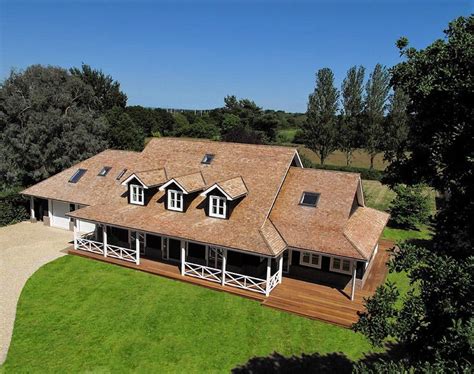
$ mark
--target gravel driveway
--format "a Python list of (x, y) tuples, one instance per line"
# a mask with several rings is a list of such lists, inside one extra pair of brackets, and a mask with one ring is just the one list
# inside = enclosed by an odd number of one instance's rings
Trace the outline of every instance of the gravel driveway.
[(15, 319), (17, 303), (24, 284), (33, 273), (43, 265), (66, 254), (64, 249), (70, 246), (69, 242), (74, 238), (72, 232), (45, 226), (41, 223), (22, 222), (14, 225), (0, 228), (0, 365), (5, 361), (12, 334)]

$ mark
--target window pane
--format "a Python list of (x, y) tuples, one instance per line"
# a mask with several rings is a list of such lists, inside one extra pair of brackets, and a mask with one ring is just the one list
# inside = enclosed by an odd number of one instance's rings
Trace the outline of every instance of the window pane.
[(310, 254), (305, 252), (304, 254), (303, 252), (303, 261), (304, 263), (308, 263), (309, 265), (310, 261)]
[(311, 258), (311, 263), (314, 265), (319, 265), (319, 255), (315, 255), (313, 254)]
[(350, 261), (348, 260), (343, 260), (342, 266), (342, 270), (346, 271), (350, 271)]
[(338, 269), (340, 269), (340, 259), (336, 258), (334, 258), (333, 261), (333, 268)]

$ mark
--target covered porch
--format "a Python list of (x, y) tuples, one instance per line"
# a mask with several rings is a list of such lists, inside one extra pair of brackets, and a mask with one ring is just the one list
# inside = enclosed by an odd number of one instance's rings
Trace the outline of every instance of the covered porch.
[(140, 268), (145, 267), (150, 268), (153, 263), (163, 263), (178, 269), (181, 276), (201, 279), (225, 287), (235, 288), (267, 296), (282, 281), (283, 267), (283, 256), (276, 258), (254, 255), (231, 249), (150, 233), (136, 231), (104, 224), (97, 224), (95, 231), (85, 234), (79, 234), (78, 230), (74, 229), (74, 247), (76, 251), (86, 252), (108, 259), (115, 259), (125, 263), (131, 263)]

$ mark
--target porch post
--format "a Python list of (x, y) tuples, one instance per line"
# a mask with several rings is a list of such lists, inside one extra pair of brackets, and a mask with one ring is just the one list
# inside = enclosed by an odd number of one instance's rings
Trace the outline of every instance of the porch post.
[[(222, 262), (222, 274), (221, 285), (224, 286), (225, 284), (225, 275), (226, 269), (227, 253), (227, 249), (224, 249), (223, 252), (222, 257), (223, 255)], [(216, 255), (217, 257), (217, 254)]]
[(48, 199), (48, 216), (49, 220), (48, 224), (50, 227), (52, 223), (52, 219), (53, 215), (52, 210), (53, 204), (51, 199)]
[(270, 284), (269, 283), (271, 276), (271, 259), (272, 258), (268, 257), (267, 261), (267, 265), (266, 282), (266, 286), (265, 295), (268, 296), (269, 296), (269, 292), (270, 292), (269, 288)]
[(107, 239), (107, 227), (106, 225), (102, 225), (103, 239), (103, 244), (104, 250), (103, 248), (104, 256), (105, 257), (107, 257), (107, 244), (108, 246)]
[(36, 220), (34, 208), (34, 197), (32, 196), (30, 196), (30, 218), (32, 222), (35, 222)]
[(279, 282), (277, 283), (281, 284), (282, 282), (283, 263), (283, 255), (284, 254), (280, 255), (279, 262), (279, 280), (278, 278)]
[(181, 240), (181, 275), (184, 276), (185, 274), (185, 267), (186, 249), (186, 244), (185, 240)]
[(140, 242), (139, 233), (137, 230), (135, 233), (135, 237), (136, 255), (136, 265), (139, 265), (140, 263)]
[(78, 247), (77, 242), (77, 238), (78, 234), (77, 231), (77, 221), (78, 220), (74, 219), (74, 249), (76, 250)]
[(352, 263), (353, 269), (352, 280), (351, 297), (351, 301), (353, 301), (355, 296), (356, 277), (356, 273), (357, 267), (353, 261)]

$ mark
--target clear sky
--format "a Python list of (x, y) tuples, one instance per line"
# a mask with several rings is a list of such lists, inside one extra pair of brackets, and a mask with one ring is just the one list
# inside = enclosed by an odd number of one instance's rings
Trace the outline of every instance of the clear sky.
[(414, 47), (420, 48), (443, 36), (442, 31), (451, 19), (473, 12), (472, 2), (459, 0), (341, 1), (166, 1), (80, 0), (46, 1), (0, 0), (0, 78), (4, 80), (12, 67), (21, 69), (36, 63), (66, 67), (77, 66), (84, 62), (111, 75), (120, 82), (129, 99), (127, 103), (153, 107), (210, 108), (223, 106), (223, 96), (230, 94), (253, 99), (260, 107), (305, 112), (308, 95), (314, 87), (314, 74), (318, 68), (329, 67), (334, 71), (338, 86), (350, 66), (361, 63), (370, 71), (377, 62), (390, 66), (401, 61), (394, 42), (401, 36), (407, 36)]

